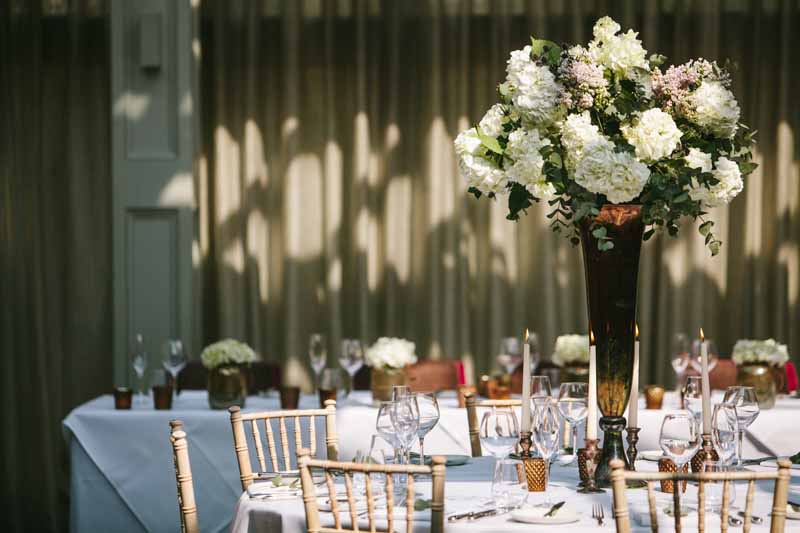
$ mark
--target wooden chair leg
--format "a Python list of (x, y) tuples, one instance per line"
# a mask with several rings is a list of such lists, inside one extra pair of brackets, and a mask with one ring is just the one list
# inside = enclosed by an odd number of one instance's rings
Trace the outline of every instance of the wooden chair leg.
[(470, 444), (472, 457), (481, 457), (482, 453), (479, 435), (479, 431), (477, 415), (477, 400), (475, 394), (467, 393), (465, 396), (465, 403), (467, 412)]
[(776, 533), (783, 532), (785, 528), (788, 493), (792, 465), (790, 461), (786, 459), (782, 459), (778, 461), (778, 478), (776, 482), (774, 494), (772, 512), (771, 533)]
[(610, 478), (613, 492), (614, 512), (614, 516), (618, 533), (630, 533), (630, 526), (626, 492), (626, 486), (624, 470), (625, 466), (623, 461), (617, 459), (610, 462), (610, 465), (612, 469)]
[(236, 406), (229, 407), (235, 450), (240, 472), (240, 479), (243, 491), (246, 491), (248, 486), (252, 483), (254, 475), (252, 471), (243, 421), (240, 408)]

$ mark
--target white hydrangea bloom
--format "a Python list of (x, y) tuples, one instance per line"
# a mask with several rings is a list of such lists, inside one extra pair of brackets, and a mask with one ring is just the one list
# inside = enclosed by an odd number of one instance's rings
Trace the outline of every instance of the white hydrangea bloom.
[(621, 130), (626, 140), (634, 147), (637, 158), (650, 163), (655, 162), (670, 155), (678, 146), (682, 133), (678, 128), (670, 115), (657, 108), (653, 108), (641, 113), (634, 125), (622, 125)]
[(572, 114), (568, 115), (562, 125), (561, 132), (561, 141), (566, 153), (566, 159), (565, 164), (567, 169), (574, 172), (575, 168), (582, 157), (584, 148), (588, 145), (600, 141), (604, 138), (598, 127), (592, 124), (590, 115), (587, 110), (580, 114)]
[(549, 200), (555, 197), (555, 189), (553, 185), (547, 182), (543, 170), (545, 161), (541, 154), (540, 149), (551, 144), (550, 140), (540, 136), (538, 131), (534, 129), (530, 130), (519, 129), (512, 132), (509, 136), (505, 154), (511, 161), (510, 166), (506, 166), (507, 180), (516, 182), (522, 185), (535, 197), (542, 200)]
[(370, 347), (366, 350), (365, 358), (367, 365), (373, 368), (386, 369), (401, 369), (406, 366), (417, 362), (417, 357), (415, 354), (415, 345), (413, 342), (399, 338), (381, 337)]
[(225, 339), (212, 344), (206, 347), (201, 354), (201, 361), (205, 367), (211, 369), (226, 365), (237, 365), (255, 362), (258, 358), (250, 346), (242, 342), (232, 339)]
[(559, 366), (564, 366), (571, 363), (588, 363), (590, 354), (590, 341), (588, 335), (569, 334), (559, 336), (556, 340), (554, 351), (552, 358), (552, 362)]
[(636, 68), (647, 69), (646, 51), (637, 37), (638, 33), (631, 30), (625, 33), (616, 35), (620, 30), (620, 25), (607, 16), (597, 20), (593, 30), (595, 39), (589, 43), (589, 53), (593, 60), (609, 69), (618, 75), (630, 79), (634, 77)]
[(482, 153), (482, 143), (475, 128), (470, 128), (461, 132), (460, 132), (454, 142), (456, 154), (460, 157), (467, 155), (477, 155)]
[(734, 136), (738, 127), (738, 123), (740, 116), (740, 108), (732, 92), (717, 81), (705, 81), (687, 98), (691, 109), (689, 118), (702, 127), (717, 135), (729, 138)]
[(789, 359), (788, 349), (786, 345), (778, 343), (773, 339), (763, 340), (740, 339), (735, 344), (732, 353), (732, 358), (736, 365), (752, 363), (763, 363), (776, 366), (783, 366)]
[(575, 181), (591, 192), (603, 194), (613, 203), (622, 203), (633, 200), (640, 194), (649, 179), (650, 171), (646, 165), (627, 152), (615, 152), (613, 143), (605, 139), (585, 147), (583, 157), (578, 164), (575, 173)]
[(561, 88), (551, 71), (545, 66), (534, 63), (530, 58), (531, 46), (529, 45), (520, 50), (513, 51), (507, 64), (507, 86), (503, 89), (511, 98), (513, 104), (524, 119), (531, 125), (538, 127), (547, 127), (557, 121), (561, 113), (560, 100)]
[(717, 184), (708, 187), (699, 183), (697, 179), (693, 177), (691, 187), (687, 187), (691, 198), (696, 201), (700, 201), (705, 205), (709, 207), (716, 207), (728, 203), (743, 190), (743, 181), (740, 170), (736, 162), (728, 159), (725, 157), (721, 157), (716, 161), (712, 175), (719, 180)]
[(699, 149), (690, 147), (688, 155), (684, 158), (688, 167), (699, 169), (703, 172), (710, 172), (712, 169), (712, 155), (707, 153)]
[(503, 106), (500, 104), (494, 104), (486, 113), (479, 123), (479, 127), (482, 133), (495, 138), (501, 136), (503, 133), (503, 124), (506, 119)]
[(506, 193), (507, 177), (504, 171), (497, 167), (494, 163), (479, 156), (467, 155), (462, 156), (459, 160), (459, 168), (466, 182), (467, 188), (473, 187), (485, 194), (490, 194), (501, 195)]

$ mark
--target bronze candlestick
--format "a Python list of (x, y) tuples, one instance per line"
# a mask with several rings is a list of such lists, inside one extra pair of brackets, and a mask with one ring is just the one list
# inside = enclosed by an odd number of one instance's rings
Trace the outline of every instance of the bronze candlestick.
[(716, 451), (713, 447), (711, 439), (711, 435), (707, 433), (703, 433), (702, 436), (701, 447), (691, 460), (691, 468), (693, 473), (697, 473), (702, 472), (703, 464), (707, 461), (716, 461), (720, 459)]
[(628, 464), (629, 462), (628, 469), (632, 471), (636, 471), (635, 462), (638, 454), (637, 445), (639, 439), (638, 435), (641, 429), (638, 427), (628, 427), (626, 430), (626, 440), (628, 444), (627, 452)]
[(586, 459), (586, 468), (588, 477), (583, 487), (576, 492), (585, 494), (590, 493), (599, 493), (606, 492), (601, 488), (597, 488), (595, 481), (595, 473), (599, 458), (599, 452), (597, 447), (598, 439), (585, 439)]
[(530, 492), (537, 492), (542, 490), (537, 482), (537, 466), (535, 463), (535, 459), (530, 450), (532, 446), (532, 431), (522, 431), (520, 434), (520, 438), (519, 443), (521, 448), (520, 457), (523, 464), (528, 490)]

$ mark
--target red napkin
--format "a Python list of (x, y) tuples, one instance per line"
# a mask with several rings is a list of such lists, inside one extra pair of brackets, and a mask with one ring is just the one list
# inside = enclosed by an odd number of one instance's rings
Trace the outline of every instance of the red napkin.
[(786, 375), (786, 383), (788, 392), (792, 392), (798, 389), (798, 377), (796, 368), (792, 361), (787, 361), (784, 366)]
[(463, 362), (459, 360), (460, 361), (455, 361), (458, 377), (458, 385), (462, 385), (466, 384), (465, 375), (465, 371), (464, 367)]

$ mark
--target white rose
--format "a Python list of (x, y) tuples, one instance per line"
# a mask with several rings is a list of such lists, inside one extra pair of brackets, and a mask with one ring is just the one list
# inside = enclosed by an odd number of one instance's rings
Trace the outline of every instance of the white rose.
[(718, 81), (705, 81), (687, 98), (691, 109), (689, 118), (703, 128), (717, 135), (728, 138), (733, 137), (736, 132), (740, 115), (740, 108), (733, 94)]
[(690, 148), (688, 155), (684, 158), (688, 167), (699, 169), (703, 172), (710, 172), (712, 169), (712, 158), (711, 154), (706, 153), (701, 150), (694, 148)]
[(562, 366), (572, 363), (589, 363), (589, 358), (590, 344), (588, 335), (567, 334), (559, 336), (556, 340), (552, 361), (555, 365)]
[(555, 195), (555, 189), (553, 185), (547, 182), (543, 172), (544, 162), (540, 149), (551, 144), (549, 139), (540, 137), (538, 130), (517, 129), (510, 134), (506, 148), (505, 153), (512, 163), (506, 169), (508, 180), (516, 182), (522, 185), (536, 198), (543, 200), (552, 199)]
[(572, 114), (568, 115), (561, 128), (561, 141), (566, 153), (566, 159), (565, 164), (568, 170), (574, 171), (578, 163), (583, 158), (583, 151), (586, 146), (599, 141), (604, 138), (601, 134), (598, 127), (592, 124), (589, 112), (585, 111), (580, 114)]
[(621, 130), (625, 138), (635, 149), (636, 156), (641, 160), (652, 163), (668, 156), (675, 150), (679, 143), (682, 133), (678, 128), (670, 115), (657, 108), (653, 108), (641, 113), (634, 125), (622, 125)]
[(724, 157), (720, 157), (716, 162), (712, 174), (718, 181), (716, 185), (707, 186), (700, 184), (696, 178), (693, 178), (691, 186), (687, 187), (691, 198), (696, 201), (700, 201), (705, 205), (709, 207), (715, 207), (729, 203), (730, 201), (742, 191), (744, 185), (740, 170), (736, 162), (730, 160)]
[(526, 46), (522, 50), (512, 51), (507, 66), (506, 92), (511, 96), (512, 103), (523, 118), (528, 124), (539, 127), (546, 127), (557, 121), (562, 110), (559, 104), (561, 88), (551, 71), (545, 66), (537, 64), (530, 60), (531, 46)]
[(497, 138), (503, 134), (503, 124), (506, 120), (502, 104), (494, 104), (486, 113), (479, 123), (479, 127), (482, 133), (489, 136)]
[(633, 200), (641, 193), (649, 178), (650, 172), (647, 166), (627, 152), (615, 152), (613, 143), (605, 139), (590, 145), (585, 148), (583, 157), (578, 164), (575, 173), (575, 181), (591, 192), (605, 195), (611, 203), (622, 203)]

